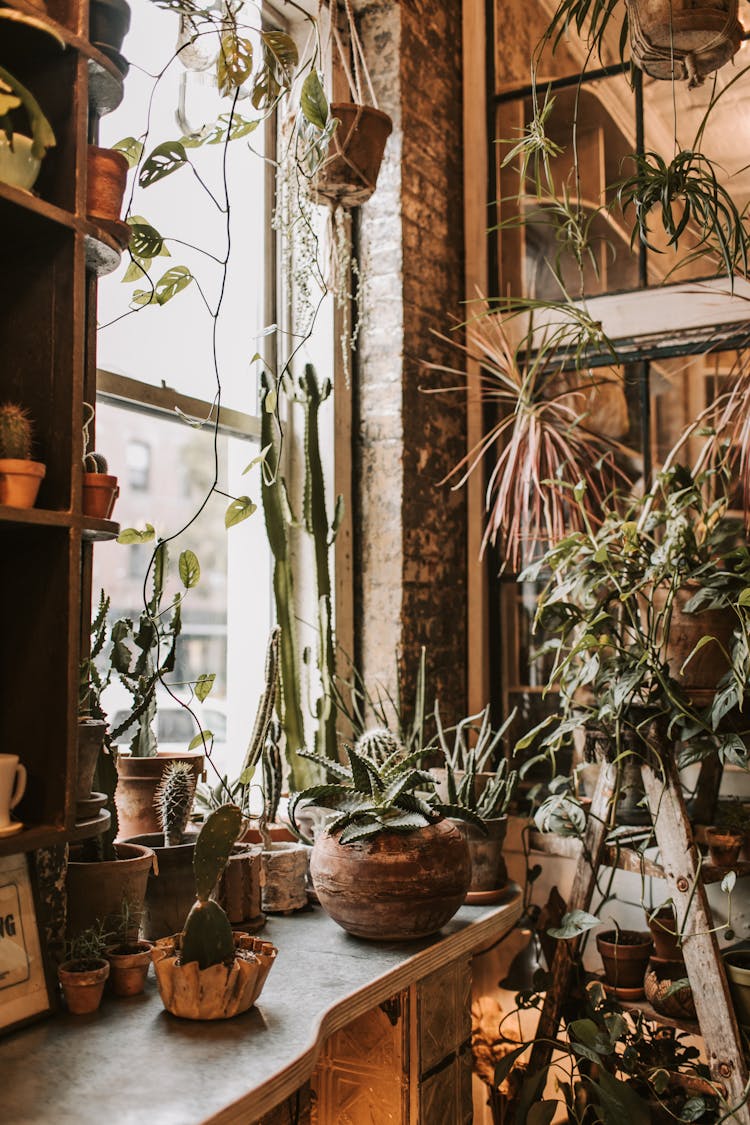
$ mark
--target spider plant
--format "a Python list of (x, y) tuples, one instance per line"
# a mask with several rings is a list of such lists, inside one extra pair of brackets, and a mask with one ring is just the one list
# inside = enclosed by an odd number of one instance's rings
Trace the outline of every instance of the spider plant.
[(618, 0), (560, 0), (555, 13), (546, 30), (542, 41), (552, 41), (552, 50), (556, 49), (562, 36), (572, 27), (588, 46), (590, 55), (595, 53), (601, 58), (605, 37), (605, 33), (612, 17), (619, 11), (623, 14), (619, 43), (619, 60), (624, 61), (625, 47), (628, 37), (628, 22), (627, 7)]
[(662, 252), (652, 243), (649, 222), (653, 209), (659, 209), (662, 227), (667, 236), (667, 245), (678, 249), (683, 235), (695, 235), (698, 240), (681, 264), (701, 256), (716, 255), (721, 259), (726, 273), (731, 280), (736, 269), (747, 274), (748, 260), (748, 235), (744, 228), (742, 218), (732, 197), (719, 182), (713, 162), (699, 151), (686, 149), (679, 152), (669, 164), (655, 151), (630, 156), (635, 166), (633, 174), (616, 183), (616, 201), (624, 213), (633, 205), (635, 212), (635, 222), (631, 239), (631, 247), (637, 236), (652, 252)]
[[(468, 343), (458, 347), (481, 367), (480, 390), (482, 401), (496, 406), (495, 419), (481, 438), (445, 479), (459, 478), (453, 488), (460, 488), (485, 459), (497, 454), (489, 475), (485, 496), (488, 518), (481, 551), (500, 538), (503, 563), (517, 572), (537, 547), (547, 548), (584, 524), (581, 506), (572, 502), (571, 491), (580, 481), (585, 481), (586, 515), (592, 522), (620, 472), (613, 459), (617, 443), (586, 428), (586, 414), (580, 410), (582, 396), (597, 380), (581, 373), (588, 347), (608, 347), (599, 328), (580, 306), (545, 302), (518, 301), (505, 305), (506, 312), (489, 311), (469, 322)], [(518, 347), (512, 346), (506, 328), (510, 320), (525, 312), (530, 326)], [(542, 307), (556, 319), (540, 330), (533, 328), (533, 312)], [(466, 378), (460, 369), (426, 363), (426, 368)], [(426, 388), (428, 393), (443, 393), (464, 388)]]
[[(532, 71), (532, 117), (517, 140), (500, 139), (495, 142), (501, 145), (511, 144), (512, 148), (507, 153), (500, 164), (502, 168), (508, 167), (518, 158), (518, 171), (523, 191), (528, 179), (532, 180), (538, 198), (543, 192), (543, 184), (551, 195), (556, 194), (551, 166), (551, 160), (561, 155), (564, 149), (547, 135), (546, 126), (555, 104), (555, 99), (551, 94), (551, 87), (547, 88), (543, 104), (540, 109), (534, 72)], [(530, 168), (533, 174), (529, 178)]]

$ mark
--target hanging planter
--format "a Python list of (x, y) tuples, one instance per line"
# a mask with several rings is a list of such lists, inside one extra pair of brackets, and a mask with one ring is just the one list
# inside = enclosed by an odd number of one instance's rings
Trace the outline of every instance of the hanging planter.
[(738, 0), (706, 0), (699, 6), (692, 0), (627, 0), (632, 56), (639, 68), (652, 77), (663, 80), (687, 80), (690, 88), (700, 85), (707, 76), (731, 60), (739, 48), (743, 30), (737, 18)]

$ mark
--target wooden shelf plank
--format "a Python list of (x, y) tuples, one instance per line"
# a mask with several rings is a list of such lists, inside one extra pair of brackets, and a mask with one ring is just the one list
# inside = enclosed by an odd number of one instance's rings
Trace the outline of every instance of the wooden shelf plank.
[(28, 827), (13, 835), (0, 838), (0, 856), (20, 853), (64, 843), (66, 839), (66, 831), (62, 826), (34, 825)]
[(55, 528), (80, 529), (83, 539), (90, 541), (102, 541), (114, 539), (119, 535), (120, 525), (116, 521), (93, 518), (83, 513), (51, 510), (38, 508), (22, 509), (0, 505), (0, 523), (19, 524)]

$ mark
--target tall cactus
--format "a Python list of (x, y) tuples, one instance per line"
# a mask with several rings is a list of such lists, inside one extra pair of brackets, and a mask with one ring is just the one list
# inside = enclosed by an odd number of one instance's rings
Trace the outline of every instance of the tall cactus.
[(30, 417), (27, 411), (20, 406), (12, 403), (5, 403), (0, 406), (0, 458), (7, 459), (30, 460), (32, 451), (32, 429)]
[(182, 936), (181, 959), (183, 965), (197, 960), (200, 970), (220, 964), (234, 957), (234, 941), (232, 929), (224, 910), (210, 896), (227, 864), (232, 847), (239, 835), (242, 825), (242, 813), (236, 805), (224, 805), (211, 814), (205, 822), (196, 842), (193, 864), (197, 897), (187, 917)]
[(252, 732), (243, 763), (242, 772), (255, 769), (260, 759), (272, 722), (277, 700), (279, 677), (279, 653), (281, 630), (277, 625), (270, 634), (267, 646), (264, 674), (264, 688), (259, 701)]
[(281, 796), (282, 776), (282, 766), (280, 746), (281, 734), (281, 725), (274, 720), (269, 727), (267, 739), (262, 752), (263, 794), (263, 812), (260, 819), (259, 826), (265, 850), (269, 850), (272, 840), (270, 830), (270, 826), (276, 819)]
[(186, 762), (177, 760), (169, 763), (156, 790), (154, 800), (164, 835), (164, 842), (167, 847), (177, 846), (183, 843), (194, 800), (197, 778), (190, 764)]

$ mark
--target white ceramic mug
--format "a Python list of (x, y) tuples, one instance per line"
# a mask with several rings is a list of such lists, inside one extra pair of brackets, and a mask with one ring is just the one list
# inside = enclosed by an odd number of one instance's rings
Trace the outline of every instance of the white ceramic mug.
[(25, 767), (21, 764), (17, 755), (0, 753), (0, 830), (8, 828), (11, 822), (10, 812), (20, 801), (25, 791), (27, 779), (27, 772)]

